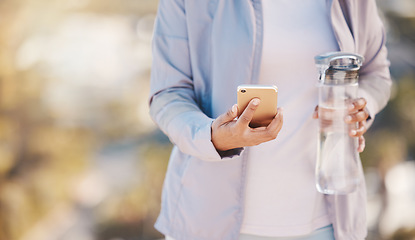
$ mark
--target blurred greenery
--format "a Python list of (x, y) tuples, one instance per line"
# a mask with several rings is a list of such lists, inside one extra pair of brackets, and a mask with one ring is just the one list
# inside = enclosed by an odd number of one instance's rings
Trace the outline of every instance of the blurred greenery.
[(97, 218), (97, 239), (102, 240), (114, 238), (121, 236), (126, 239), (154, 239), (154, 237), (161, 235), (152, 227), (158, 215), (160, 209), (161, 189), (162, 183), (167, 166), (166, 161), (170, 154), (171, 148), (169, 144), (163, 144), (152, 142), (147, 142), (142, 148), (142, 152), (139, 157), (143, 159), (137, 167), (137, 172), (141, 173), (140, 178), (141, 184), (134, 186), (126, 191), (105, 201), (96, 212)]
[[(0, 239), (119, 239), (153, 239), (161, 236), (153, 227), (160, 206), (161, 188), (171, 144), (156, 129), (148, 117), (147, 101), (149, 88), (150, 44), (152, 26), (158, 1), (150, 0), (125, 0), (121, 1), (97, 0), (55, 1), (51, 0), (6, 0), (0, 2), (0, 105)], [(128, 158), (134, 175), (110, 187), (109, 183), (117, 181), (101, 162), (112, 162), (120, 160), (117, 154), (124, 151), (129, 154)], [(103, 82), (100, 72), (112, 74), (107, 78), (114, 82)], [(121, 169), (114, 177), (121, 176), (126, 172)], [(110, 48), (106, 53), (102, 46)], [(113, 159), (107, 159), (113, 153)]]
[(415, 155), (415, 80), (415, 75), (413, 76), (406, 76), (395, 83), (393, 96), (387, 106), (377, 118), (373, 127), (366, 133), (367, 143), (367, 148), (362, 154), (363, 163), (365, 167), (380, 167), (384, 173), (393, 166), (401, 161), (412, 159)]
[[(392, 212), (391, 209), (397, 209), (396, 204), (402, 204), (391, 192), (402, 187), (393, 185), (388, 175), (391, 170), (407, 161), (415, 161), (415, 63), (415, 2), (403, 0), (393, 2), (384, 0), (379, 0), (378, 3), (382, 11), (383, 18), (388, 31), (388, 40), (387, 45), (391, 62), (391, 72), (394, 82), (390, 101), (384, 110), (378, 114), (373, 125), (365, 135), (366, 141), (366, 149), (361, 155), (365, 170), (375, 171), (378, 181), (375, 185), (368, 180), (369, 206), (377, 206), (375, 220), (369, 228), (369, 234), (368, 239), (415, 239), (414, 231), (415, 227), (415, 219), (407, 220), (406, 224), (397, 229), (384, 227), (394, 225), (394, 219), (402, 218), (405, 214), (401, 212)], [(415, 189), (411, 189), (399, 198), (408, 199), (410, 206), (415, 206)], [(393, 181), (405, 183), (410, 180), (401, 175), (402, 181)], [(415, 214), (414, 208), (409, 208), (409, 214)]]
[(390, 237), (390, 239), (397, 240), (414, 240), (415, 238), (415, 227), (414, 229), (410, 229), (400, 228)]
[[(0, 6), (0, 240), (25, 240), (154, 239), (163, 237), (153, 227), (160, 208), (161, 189), (171, 148), (168, 138), (160, 133), (149, 118), (147, 106), (151, 57), (150, 45), (152, 28), (158, 2), (154, 0), (79, 0), (67, 1), (45, 0), (2, 0)], [(414, 239), (414, 224), (387, 232), (382, 226), (391, 224), (387, 212), (391, 204), (387, 181), (390, 170), (403, 162), (415, 159), (415, 13), (415, 8), (412, 0), (387, 1), (378, 0), (388, 31), (388, 46), (391, 62), (391, 71), (395, 82), (391, 102), (377, 117), (372, 127), (366, 135), (367, 147), (362, 156), (362, 161), (367, 172), (375, 173), (375, 184), (368, 180), (369, 206), (375, 206), (368, 239)]]

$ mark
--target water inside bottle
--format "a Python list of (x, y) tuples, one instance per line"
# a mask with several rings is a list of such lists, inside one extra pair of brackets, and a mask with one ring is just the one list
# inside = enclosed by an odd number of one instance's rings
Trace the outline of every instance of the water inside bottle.
[(328, 194), (346, 194), (354, 191), (358, 182), (358, 169), (356, 166), (356, 158), (359, 158), (357, 151), (351, 151), (351, 149), (357, 149), (357, 138), (350, 137), (348, 133), (350, 128), (355, 126), (353, 126), (344, 122), (344, 119), (347, 113), (347, 108), (344, 103), (344, 106), (336, 107), (320, 105), (319, 108), (320, 128), (318, 148), (318, 158), (316, 171), (317, 179), (317, 188), (320, 192)]

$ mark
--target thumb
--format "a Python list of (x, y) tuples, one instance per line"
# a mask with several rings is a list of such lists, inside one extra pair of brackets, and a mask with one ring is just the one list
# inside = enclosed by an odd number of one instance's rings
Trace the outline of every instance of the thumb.
[(238, 108), (236, 104), (235, 104), (225, 113), (219, 116), (217, 120), (221, 123), (224, 123), (229, 122), (233, 120), (237, 117)]

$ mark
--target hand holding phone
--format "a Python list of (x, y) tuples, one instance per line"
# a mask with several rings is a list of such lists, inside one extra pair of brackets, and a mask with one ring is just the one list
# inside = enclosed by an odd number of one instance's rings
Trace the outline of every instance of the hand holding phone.
[[(276, 114), (273, 114), (271, 122), (266, 126), (254, 128), (250, 127), (250, 124), (258, 108), (263, 105), (263, 101), (256, 97), (254, 99), (248, 100), (248, 103), (245, 109), (241, 108), (236, 104), (231, 107), (227, 112), (222, 114), (214, 120), (211, 126), (211, 140), (217, 151), (221, 152), (233, 149), (249, 146), (253, 146), (275, 139), (282, 128), (283, 122), (283, 118), (282, 109), (277, 109)], [(240, 116), (236, 121), (235, 118), (239, 115)], [(264, 100), (266, 104), (268, 100)], [(266, 106), (265, 109), (269, 109)], [(273, 110), (273, 107), (269, 108)]]

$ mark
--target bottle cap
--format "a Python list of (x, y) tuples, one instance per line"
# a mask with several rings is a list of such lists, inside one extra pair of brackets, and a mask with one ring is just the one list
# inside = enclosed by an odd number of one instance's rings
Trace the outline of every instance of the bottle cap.
[(315, 61), (316, 65), (320, 67), (320, 82), (331, 85), (352, 84), (357, 83), (358, 79), (358, 73), (364, 59), (363, 57), (357, 54), (341, 52), (331, 52), (322, 54), (315, 57)]

